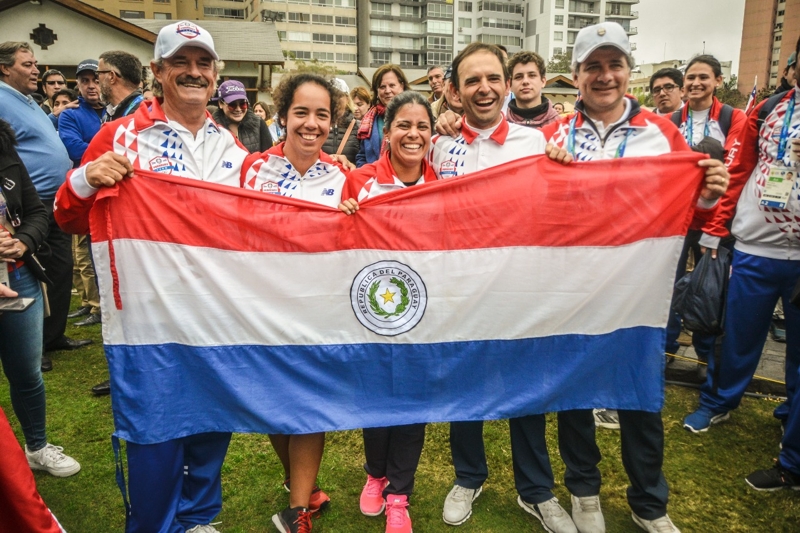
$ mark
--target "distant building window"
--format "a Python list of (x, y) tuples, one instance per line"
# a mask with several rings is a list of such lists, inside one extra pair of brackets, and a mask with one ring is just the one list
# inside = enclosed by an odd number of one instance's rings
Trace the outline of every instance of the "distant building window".
[(458, 26), (461, 28), (472, 28), (472, 19), (468, 18), (459, 18), (458, 21)]
[(386, 36), (372, 35), (370, 38), (370, 43), (372, 47), (385, 48), (392, 48), (392, 39), (390, 36)]
[(452, 34), (453, 32), (453, 25), (452, 21), (448, 21), (428, 20), (427, 23), (427, 33)]
[(391, 62), (391, 52), (372, 52), (372, 63), (383, 64)]
[(311, 51), (288, 51), (288, 57), (300, 60), (312, 60)]
[(234, 19), (245, 19), (244, 9), (232, 9), (204, 6), (204, 15), (207, 17), (227, 18)]
[(312, 57), (314, 59), (321, 61), (333, 62), (336, 55), (332, 52), (313, 52)]
[(553, 50), (553, 54), (556, 55), (560, 55), (563, 53), (563, 49), (559, 47), (555, 47)]
[(555, 0), (555, 8), (564, 8), (565, 4), (564, 0)]
[(784, 16), (785, 12), (784, 10), (779, 10), (777, 16)]
[(346, 62), (355, 63), (357, 60), (356, 54), (346, 53), (336, 53), (336, 61), (339, 62)]
[(352, 27), (356, 27), (356, 17), (346, 17), (336, 16), (335, 19), (336, 26)]
[(427, 36), (427, 48), (430, 50), (452, 50), (453, 46), (453, 42), (452, 37), (436, 36)]
[(357, 37), (354, 35), (336, 35), (336, 44), (355, 45), (357, 44)]
[(333, 25), (333, 15), (321, 15), (313, 14), (312, 17), (312, 22), (318, 24)]
[(355, 8), (356, 4), (355, 0), (335, 0), (335, 6), (338, 7), (342, 7)]
[(559, 31), (555, 31), (557, 32), (554, 32), (554, 41), (563, 41), (563, 32)]
[(479, 36), (481, 41), (485, 43), (492, 44), (501, 44), (505, 46), (521, 46), (521, 38), (516, 36), (500, 35), (487, 34)]
[(469, 44), (472, 42), (472, 38), (470, 35), (460, 34), (458, 37), (458, 44)]
[(121, 10), (120, 13), (120, 18), (135, 19), (144, 19), (145, 15), (144, 11)]
[(164, 3), (168, 4), (172, 1), (170, 0), (153, 0), (155, 4), (156, 3)]
[(310, 21), (310, 15), (306, 13), (288, 12), (288, 22), (307, 23)]
[(387, 32), (391, 32), (392, 30), (391, 25), (391, 21), (387, 20), (378, 20), (374, 19), (370, 21), (370, 31)]
[(311, 34), (306, 32), (287, 31), (287, 41), (306, 42), (311, 42)]
[(420, 54), (400, 53), (400, 66), (420, 66)]
[(450, 52), (427, 52), (427, 65), (446, 65), (451, 63), (454, 55)]
[(502, 29), (521, 30), (521, 22), (517, 20), (513, 20), (496, 18), (490, 17), (492, 18), (483, 18), (478, 20), (478, 26)]
[(473, 4), (472, 2), (464, 1), (459, 1), (459, 11), (470, 12), (474, 11), (473, 10)]
[(370, 5), (371, 9), (371, 13), (375, 15), (383, 15), (387, 16), (391, 15), (391, 4), (386, 4), (371, 2)]
[(554, 24), (557, 25), (563, 25), (564, 23), (564, 16), (562, 15), (555, 15), (554, 20)]
[(313, 33), (312, 36), (312, 42), (316, 43), (329, 44), (334, 44), (334, 34)]
[(312, 5), (325, 6), (332, 6), (334, 5), (333, 0), (312, 0)]
[(427, 7), (427, 16), (431, 17), (446, 18), (453, 18), (453, 6), (445, 4), (439, 4), (429, 3)]
[(154, 12), (154, 19), (159, 20), (171, 20), (172, 18), (172, 14), (170, 13), (164, 13)]

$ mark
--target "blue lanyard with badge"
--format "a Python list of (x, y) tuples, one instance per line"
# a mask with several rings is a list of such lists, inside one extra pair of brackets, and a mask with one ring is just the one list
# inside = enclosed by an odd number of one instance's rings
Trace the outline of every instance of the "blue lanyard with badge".
[(781, 209), (785, 208), (792, 193), (797, 173), (797, 163), (800, 159), (795, 149), (790, 152), (790, 161), (787, 165), (784, 160), (789, 139), (789, 131), (795, 107), (795, 96), (791, 96), (781, 129), (776, 161), (769, 168), (769, 172), (759, 205)]
[[(690, 147), (694, 147), (693, 138), (693, 113), (690, 108), (688, 111), (688, 117), (687, 124), (685, 132), (685, 139), (687, 143)], [(710, 136), (710, 130), (709, 126), (710, 116), (711, 113), (709, 108), (708, 116), (707, 114), (704, 127), (704, 137)]]
[[(576, 113), (571, 120), (569, 126), (569, 130), (567, 144), (567, 151), (576, 159), (575, 149), (576, 133), (576, 129), (575, 127), (578, 114)], [(633, 130), (634, 129), (629, 127), (622, 141), (618, 147), (615, 153), (614, 159), (623, 157), (627, 146), (627, 141)]]

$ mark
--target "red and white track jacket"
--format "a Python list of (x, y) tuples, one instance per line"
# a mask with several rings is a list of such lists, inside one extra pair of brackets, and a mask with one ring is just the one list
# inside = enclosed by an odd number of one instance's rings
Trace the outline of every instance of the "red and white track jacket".
[[(349, 173), (342, 198), (347, 199), (353, 198), (360, 202), (366, 199), (371, 198), (396, 190), (404, 189), (408, 186), (397, 177), (390, 160), (389, 153), (384, 153), (378, 161), (365, 165), (358, 169)], [(437, 176), (427, 161), (423, 160), (423, 173), (416, 184), (429, 183), (437, 180)]]
[(251, 154), (247, 157), (242, 168), (242, 188), (304, 200), (336, 208), (343, 198), (342, 193), (346, 177), (343, 168), (326, 154), (320, 150), (319, 158), (315, 164), (311, 166), (305, 174), (301, 175), (284, 155), (284, 142), (264, 152)]
[(232, 136), (229, 131), (217, 125), (207, 112), (205, 123), (196, 136), (180, 125), (167, 119), (160, 104), (161, 99), (143, 103), (133, 114), (105, 124), (91, 142), (82, 159), (81, 166), (71, 171), (66, 180), (57, 193), (54, 212), (57, 223), (68, 233), (89, 234), (89, 215), (97, 190), (87, 183), (85, 175), (86, 165), (105, 153), (112, 152), (126, 156), (135, 169), (140, 169), (238, 187), (240, 182), (242, 163), (249, 152)]
[[(569, 147), (570, 123), (576, 114), (574, 147), (575, 152), (573, 156), (576, 161), (585, 162), (612, 159), (617, 156), (620, 146), (624, 143), (623, 157), (635, 157), (654, 156), (679, 151), (687, 151), (691, 150), (676, 127), (668, 117), (657, 115), (640, 107), (637, 101), (631, 98), (625, 98), (626, 110), (620, 120), (606, 128), (604, 137), (600, 136), (595, 126), (585, 113), (582, 100), (575, 105), (576, 112), (560, 118), (558, 121), (545, 126), (542, 130), (547, 140), (563, 148)], [(715, 203), (705, 201), (700, 197), (691, 226), (698, 228), (713, 215)]]
[[(748, 254), (775, 259), (800, 260), (800, 180), (796, 179), (791, 196), (784, 209), (758, 205), (769, 173), (769, 166), (777, 161), (779, 139), (791, 98), (795, 100), (795, 109), (789, 125), (789, 139), (800, 138), (800, 94), (796, 88), (787, 92), (767, 116), (759, 128), (758, 119), (759, 112), (768, 100), (763, 101), (747, 115), (746, 123), (735, 140), (736, 149), (729, 170), (731, 177), (730, 184), (713, 219), (703, 227), (704, 234), (700, 241), (701, 245), (717, 248), (720, 238), (728, 235), (726, 224), (733, 218), (731, 231), (736, 238), (736, 249)], [(789, 141), (783, 163), (788, 165), (791, 144)]]

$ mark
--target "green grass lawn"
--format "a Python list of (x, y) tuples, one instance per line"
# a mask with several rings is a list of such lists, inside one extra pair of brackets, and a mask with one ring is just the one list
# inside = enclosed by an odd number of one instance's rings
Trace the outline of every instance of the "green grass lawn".
[[(670, 516), (683, 532), (800, 532), (800, 492), (758, 493), (747, 488), (743, 477), (756, 469), (768, 467), (777, 454), (781, 427), (771, 415), (775, 402), (747, 398), (729, 421), (698, 437), (681, 429), (681, 418), (696, 405), (697, 391), (668, 387), (664, 415), (666, 435), (665, 473), (671, 488)], [(83, 465), (80, 474), (61, 480), (37, 471), (35, 480), (45, 501), (70, 533), (86, 533), (124, 531), (124, 514), (121, 496), (115, 482), (110, 436), (113, 426), (109, 397), (93, 398), (89, 388), (108, 376), (101, 346), (100, 327), (76, 328), (69, 325), (67, 334), (76, 338), (92, 336), (96, 345), (81, 350), (51, 354), (55, 369), (45, 375), (48, 405), (48, 433), (50, 442), (62, 446)], [(223, 471), (224, 507), (217, 527), (225, 533), (275, 531), (270, 516), (287, 505), (288, 497), (281, 487), (282, 469), (265, 435), (234, 435)], [(365, 480), (361, 434), (357, 431), (330, 433), (318, 481), (332, 498), (331, 509), (313, 523), (317, 532), (383, 532), (384, 519), (363, 517), (358, 510), (358, 497)], [(484, 430), (491, 475), (469, 521), (458, 528), (459, 532), (504, 532), (543, 531), (538, 522), (516, 505), (507, 422), (489, 422)], [(453, 482), (446, 424), (431, 424), (428, 431), (410, 511), (416, 533), (455, 531), (441, 521), (441, 505)], [(619, 458), (619, 433), (600, 429), (597, 436), (604, 458), (600, 466), (604, 479), (601, 496), (608, 532), (642, 531), (632, 523), (625, 497), (627, 479)], [(569, 510), (569, 495), (561, 483), (564, 465), (557, 456), (555, 419), (550, 417), (547, 434), (558, 484), (555, 491), (564, 506)], [(21, 440), (18, 424), (11, 407), (6, 379), (0, 380), (0, 403)]]

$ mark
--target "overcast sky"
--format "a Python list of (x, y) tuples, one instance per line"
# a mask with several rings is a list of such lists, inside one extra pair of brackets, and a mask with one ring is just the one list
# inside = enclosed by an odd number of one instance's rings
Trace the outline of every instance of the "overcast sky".
[(632, 9), (639, 12), (639, 19), (630, 24), (638, 28), (638, 34), (630, 39), (638, 45), (634, 55), (637, 63), (652, 63), (672, 59), (686, 59), (703, 52), (703, 41), (705, 41), (705, 52), (714, 55), (719, 61), (731, 61), (734, 75), (738, 70), (738, 66), (745, 0), (643, 0), (638, 4), (633, 4)]

